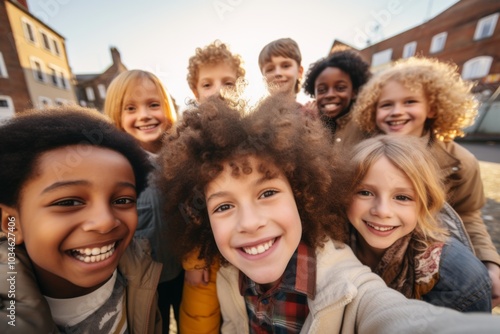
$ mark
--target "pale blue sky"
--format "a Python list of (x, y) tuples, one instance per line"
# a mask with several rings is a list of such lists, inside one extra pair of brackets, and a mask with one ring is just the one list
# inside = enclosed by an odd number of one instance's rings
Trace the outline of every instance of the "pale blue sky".
[[(193, 97), (186, 82), (188, 58), (194, 54), (195, 48), (204, 46), (218, 39), (228, 44), (231, 50), (243, 57), (249, 83), (248, 94), (254, 96), (263, 94), (264, 89), (257, 61), (258, 54), (263, 46), (274, 39), (289, 37), (297, 41), (301, 49), (305, 72), (311, 63), (327, 54), (334, 40), (338, 39), (359, 48), (364, 47), (367, 36), (375, 40), (389, 37), (420, 24), (454, 4), (457, 0), (187, 0), (180, 1), (168, 0), (117, 1), (104, 0), (28, 0), (31, 12), (59, 33), (65, 37), (70, 66), (75, 74), (100, 73), (111, 65), (110, 46), (116, 46), (120, 51), (123, 63), (130, 69), (143, 69), (155, 73), (182, 107), (186, 98)], [(378, 21), (380, 28), (378, 34), (372, 31)], [(305, 100), (305, 96), (299, 96), (299, 100)]]

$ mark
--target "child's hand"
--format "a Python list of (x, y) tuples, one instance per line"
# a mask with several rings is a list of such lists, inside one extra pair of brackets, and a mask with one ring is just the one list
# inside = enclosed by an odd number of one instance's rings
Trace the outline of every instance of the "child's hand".
[(317, 106), (316, 100), (312, 100), (305, 103), (302, 108), (301, 108), (305, 115), (306, 115), (314, 119), (318, 117), (319, 116), (319, 112)]
[(209, 281), (209, 273), (208, 269), (204, 268), (206, 269), (201, 269), (187, 270), (185, 273), (184, 281), (188, 284), (194, 286), (203, 285), (207, 285)]
[(489, 262), (485, 262), (485, 264), (488, 270), (492, 283), (492, 306), (493, 308), (499, 305), (500, 305), (500, 268), (497, 264)]

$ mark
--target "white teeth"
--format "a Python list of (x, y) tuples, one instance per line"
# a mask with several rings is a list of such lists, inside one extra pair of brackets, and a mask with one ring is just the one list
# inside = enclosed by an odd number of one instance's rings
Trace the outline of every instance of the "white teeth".
[(408, 121), (404, 120), (401, 120), (403, 121), (392, 121), (388, 122), (390, 126), (391, 125), (401, 125), (406, 123)]
[(365, 223), (369, 226), (378, 231), (382, 231), (383, 232), (391, 230), (395, 228), (396, 227), (380, 227), (372, 225), (368, 223)]
[(265, 252), (266, 251), (274, 244), (275, 240), (276, 239), (272, 239), (272, 240), (254, 247), (243, 247), (243, 249), (247, 254), (254, 255), (260, 254)]
[(157, 126), (155, 125), (157, 124), (152, 124), (154, 125), (140, 126), (139, 129), (142, 130), (146, 130), (151, 129)]
[(82, 249), (75, 249), (70, 252), (79, 260), (86, 263), (93, 262), (97, 262), (102, 261), (110, 257), (114, 253), (115, 247), (114, 249), (115, 243), (113, 243), (106, 246), (92, 248), (92, 249), (88, 248)]

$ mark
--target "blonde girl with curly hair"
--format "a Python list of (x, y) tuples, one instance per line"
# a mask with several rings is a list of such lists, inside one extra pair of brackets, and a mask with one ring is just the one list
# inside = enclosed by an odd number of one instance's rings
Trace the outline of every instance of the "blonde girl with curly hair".
[(376, 74), (363, 88), (353, 109), (353, 117), (363, 131), (370, 135), (383, 133), (393, 135), (409, 135), (426, 138), (428, 148), (436, 160), (444, 178), (447, 200), (460, 216), (471, 239), (476, 255), (486, 266), (493, 284), (492, 297), (492, 306), (500, 305), (500, 257), (481, 217), (481, 210), (485, 203), (484, 191), (477, 159), (467, 150), (452, 140), (465, 134), (463, 129), (472, 124), (477, 113), (478, 104), (471, 91), (473, 84), (462, 79), (457, 71), (457, 66), (430, 58), (414, 57), (395, 62), (393, 66)]

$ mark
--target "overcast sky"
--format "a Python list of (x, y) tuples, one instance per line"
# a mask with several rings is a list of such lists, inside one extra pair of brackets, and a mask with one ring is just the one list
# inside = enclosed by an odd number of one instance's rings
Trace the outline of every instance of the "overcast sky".
[[(232, 52), (240, 54), (243, 58), (249, 84), (248, 93), (253, 97), (261, 95), (264, 89), (257, 61), (258, 54), (264, 45), (275, 39), (289, 37), (297, 41), (301, 49), (305, 72), (311, 63), (327, 55), (335, 38), (360, 49), (366, 46), (367, 39), (375, 41), (392, 36), (422, 23), (459, 1), (455, 0), (184, 0), (180, 1), (168, 0), (114, 0), (28, 0), (31, 13), (65, 37), (70, 67), (75, 74), (100, 73), (111, 65), (110, 46), (116, 46), (120, 52), (126, 68), (147, 70), (157, 75), (182, 108), (185, 100), (192, 96), (186, 81), (188, 59), (194, 54), (196, 47), (202, 47), (217, 39), (228, 44)], [(300, 95), (299, 100), (305, 101), (305, 96)]]

